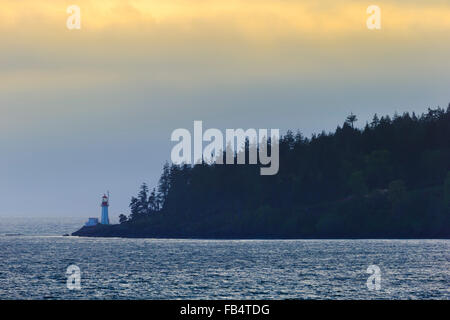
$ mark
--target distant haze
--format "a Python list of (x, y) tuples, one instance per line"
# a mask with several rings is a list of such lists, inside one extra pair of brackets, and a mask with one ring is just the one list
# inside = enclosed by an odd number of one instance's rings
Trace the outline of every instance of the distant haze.
[[(231, 0), (75, 1), (3, 0), (0, 15), (1, 48), (0, 53), (0, 216), (100, 216), (100, 199), (103, 192), (111, 191), (110, 216), (128, 212), (129, 200), (143, 180), (153, 186), (157, 182), (163, 163), (170, 158), (170, 133), (177, 128), (192, 128), (194, 120), (202, 120), (205, 128), (259, 128), (300, 129), (306, 137), (315, 132), (334, 130), (351, 111), (358, 116), (357, 125), (362, 126), (376, 113), (380, 115), (408, 111), (423, 112), (427, 107), (446, 106), (450, 100), (450, 3), (444, 0), (416, 1), (385, 0), (375, 2), (382, 9), (382, 30), (372, 31), (366, 28), (366, 9), (370, 2), (360, 1)], [(81, 30), (68, 30), (66, 7), (76, 3), (81, 9)]]

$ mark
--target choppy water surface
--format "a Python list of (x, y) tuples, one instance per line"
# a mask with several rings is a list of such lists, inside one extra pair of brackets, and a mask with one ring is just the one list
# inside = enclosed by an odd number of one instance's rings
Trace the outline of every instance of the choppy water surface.
[[(450, 240), (264, 240), (242, 241), (129, 239), (96, 239), (54, 236), (10, 236), (0, 235), (0, 299), (224, 299), (449, 299), (450, 295)], [(66, 288), (66, 268), (74, 263), (81, 268), (81, 290), (71, 291)], [(371, 291), (367, 289), (366, 282), (369, 276), (366, 272), (367, 267), (374, 264), (381, 268), (381, 291)]]

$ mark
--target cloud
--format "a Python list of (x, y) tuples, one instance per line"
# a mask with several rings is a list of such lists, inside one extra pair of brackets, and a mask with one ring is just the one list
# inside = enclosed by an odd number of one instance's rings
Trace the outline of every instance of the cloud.
[[(0, 110), (3, 126), (2, 131), (12, 130), (25, 109), (31, 128), (33, 120), (41, 116), (58, 117), (70, 114), (70, 108), (75, 108), (81, 117), (121, 108), (117, 101), (127, 105), (127, 110), (138, 110), (139, 115), (146, 100), (153, 103), (152, 116), (158, 117), (169, 110), (181, 115), (192, 112), (192, 108), (184, 108), (188, 97), (200, 103), (209, 103), (197, 98), (215, 91), (222, 100), (224, 92), (252, 92), (257, 88), (291, 88), (292, 92), (318, 93), (339, 87), (343, 94), (351, 95), (355, 84), (363, 91), (371, 90), (369, 86), (385, 87), (403, 85), (408, 86), (423, 82), (425, 87), (438, 80), (431, 77), (444, 76), (449, 70), (447, 59), (450, 49), (448, 42), (450, 4), (442, 1), (412, 2), (405, 4), (401, 1), (379, 1), (382, 11), (382, 31), (374, 32), (365, 29), (365, 4), (360, 1), (337, 2), (333, 1), (224, 0), (110, 1), (75, 1), (82, 9), (82, 30), (70, 31), (66, 29), (65, 20), (68, 15), (64, 10), (73, 1), (60, 1), (56, 7), (54, 1), (7, 1), (0, 13), (0, 28), (8, 29), (2, 40), (0, 79)], [(67, 97), (83, 103), (64, 105)], [(212, 106), (197, 105), (196, 109), (203, 110)], [(211, 105), (220, 104), (211, 97)]]
[[(89, 33), (106, 29), (148, 32), (153, 30), (174, 29), (182, 33), (205, 31), (202, 27), (211, 27), (216, 31), (220, 29), (229, 32), (235, 32), (263, 38), (285, 34), (328, 33), (355, 32), (365, 28), (366, 11), (368, 4), (357, 0), (341, 1), (324, 0), (320, 1), (240, 0), (190, 0), (126, 1), (120, 0), (98, 1), (87, 0), (69, 1), (58, 1), (57, 6), (53, 0), (36, 1), (30, 0), (17, 1), (13, 0), (4, 0), (2, 6), (0, 27), (8, 26), (15, 29), (27, 29), (31, 24), (38, 27), (46, 25), (56, 29), (65, 27), (65, 21), (68, 15), (65, 11), (68, 5), (76, 3), (81, 8), (83, 26)], [(376, 3), (381, 7), (384, 23), (394, 29), (407, 29), (413, 27), (441, 30), (450, 28), (450, 4), (446, 1), (437, 0), (431, 1), (415, 1), (381, 0)]]

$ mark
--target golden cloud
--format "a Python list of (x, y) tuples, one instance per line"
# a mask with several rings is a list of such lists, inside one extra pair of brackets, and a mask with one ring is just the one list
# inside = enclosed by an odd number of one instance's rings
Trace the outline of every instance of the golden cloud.
[[(38, 28), (46, 27), (48, 31), (64, 28), (67, 17), (66, 9), (68, 5), (75, 4), (81, 8), (82, 16), (82, 28), (87, 32), (101, 31), (107, 29), (121, 29), (135, 32), (156, 31), (167, 28), (174, 29), (181, 33), (200, 31), (209, 28), (260, 38), (297, 34), (323, 34), (352, 33), (365, 31), (366, 11), (368, 4), (361, 1), (340, 1), (324, 0), (320, 1), (258, 0), (138, 0), (131, 1), (115, 0), (89, 0), (67, 1), (43, 0), (39, 1), (29, 0), (4, 0), (0, 14), (0, 28), (13, 32), (19, 29), (25, 29), (32, 25)], [(382, 11), (382, 26), (391, 32), (400, 31), (441, 31), (450, 29), (450, 3), (441, 1), (405, 1), (386, 0), (377, 2)]]

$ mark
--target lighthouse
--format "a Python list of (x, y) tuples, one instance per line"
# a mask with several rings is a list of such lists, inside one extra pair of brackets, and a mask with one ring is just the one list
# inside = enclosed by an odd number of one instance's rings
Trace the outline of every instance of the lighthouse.
[(102, 198), (101, 209), (102, 207), (101, 220), (101, 224), (109, 224), (108, 208), (109, 206), (109, 198), (108, 196), (104, 194)]

